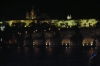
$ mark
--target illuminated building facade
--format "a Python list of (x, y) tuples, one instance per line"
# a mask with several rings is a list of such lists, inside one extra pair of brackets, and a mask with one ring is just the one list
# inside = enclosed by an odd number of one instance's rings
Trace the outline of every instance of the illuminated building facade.
[[(55, 25), (56, 27), (63, 28), (73, 28), (74, 26), (78, 26), (79, 28), (90, 27), (95, 27), (97, 23), (98, 22), (100, 22), (98, 20), (94, 19), (75, 19), (77, 20), (72, 19), (68, 20), (70, 19), (64, 20), (50, 19), (45, 19), (43, 20), (39, 20), (39, 22), (40, 24), (45, 22), (51, 25)], [(4, 21), (9, 24), (9, 26), (13, 27), (12, 24), (15, 23), (25, 23), (25, 27), (29, 27), (29, 24), (33, 22), (35, 22), (37, 25), (38, 21), (38, 20), (33, 19), (35, 20), (31, 19), (30, 20), (29, 19), (25, 20), (12, 20)], [(2, 25), (2, 20), (1, 23)]]
[(26, 19), (35, 19), (36, 17), (36, 15), (33, 8), (32, 7), (31, 13), (27, 12), (26, 15)]
[[(34, 11), (34, 9), (33, 7), (30, 13), (28, 11), (26, 14), (26, 20), (8, 20), (4, 22), (9, 24), (9, 26), (13, 27), (15, 23), (25, 23), (25, 26), (23, 27), (30, 27), (29, 24), (33, 22), (40, 24), (45, 22), (51, 25), (55, 25), (56, 27), (63, 28), (73, 28), (74, 26), (78, 26), (79, 28), (90, 27), (96, 27), (94, 26), (98, 23), (96, 22), (100, 22), (98, 20), (94, 19), (72, 19), (72, 16), (70, 15), (68, 15), (66, 20), (50, 19), (48, 16), (49, 15), (43, 14), (41, 15), (43, 16), (37, 16), (37, 20), (36, 17), (36, 15)], [(4, 21), (0, 21), (0, 24), (4, 23), (2, 22)], [(40, 19), (43, 18), (42, 20)]]

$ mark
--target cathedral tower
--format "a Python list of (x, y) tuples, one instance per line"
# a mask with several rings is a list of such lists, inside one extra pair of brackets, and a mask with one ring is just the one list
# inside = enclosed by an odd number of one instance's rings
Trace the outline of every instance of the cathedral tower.
[(27, 12), (26, 15), (26, 19), (35, 19), (36, 17), (36, 15), (34, 11), (34, 10), (33, 6), (32, 9), (30, 13)]
[(36, 18), (35, 15), (34, 8), (32, 7), (30, 18), (31, 19), (35, 19)]
[(30, 19), (29, 14), (27, 11), (26, 15), (26, 19)]

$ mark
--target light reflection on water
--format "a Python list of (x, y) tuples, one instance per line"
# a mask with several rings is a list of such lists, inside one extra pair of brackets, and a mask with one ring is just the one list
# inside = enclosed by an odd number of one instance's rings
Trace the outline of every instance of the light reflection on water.
[[(48, 66), (55, 65), (62, 65), (60, 64), (64, 65), (68, 65), (71, 66), (75, 64), (77, 65), (78, 62), (82, 63), (80, 65), (82, 66), (82, 64), (88, 64), (88, 62), (87, 62), (89, 58), (93, 53), (94, 52), (99, 52), (98, 49), (91, 49), (90, 47), (90, 49), (78, 47), (46, 47), (48, 46), (44, 47), (36, 47), (32, 46), (34, 47), (26, 47), (20, 48), (22, 47), (12, 48), (5, 48), (7, 49), (0, 48), (0, 53), (2, 57), (1, 61), (4, 62), (1, 64), (9, 64), (13, 62), (16, 64), (17, 64), (16, 66), (21, 63), (19, 62), (22, 62), (22, 64), (26, 64), (27, 66), (27, 63), (25, 62), (29, 61), (27, 62), (33, 65), (46, 64), (51, 64)], [(74, 62), (76, 63), (71, 63)], [(57, 64), (53, 64), (56, 63), (57, 63)], [(2, 54), (1, 52), (2, 50)]]

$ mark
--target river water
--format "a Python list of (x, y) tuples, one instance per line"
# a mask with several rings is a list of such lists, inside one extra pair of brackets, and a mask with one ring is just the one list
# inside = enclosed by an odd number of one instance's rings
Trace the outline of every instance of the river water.
[[(100, 53), (99, 51), (99, 47), (94, 48), (96, 49), (91, 48), (87, 47), (89, 48), (85, 48), (78, 46), (62, 47), (51, 46), (47, 47), (38, 47), (32, 46), (34, 47), (12, 47), (4, 48), (0, 47), (0, 66), (100, 66), (99, 62), (100, 57), (99, 53)], [(97, 61), (95, 61), (92, 63), (89, 62), (89, 57), (94, 53), (92, 52), (96, 52), (97, 54), (97, 58), (96, 56)]]

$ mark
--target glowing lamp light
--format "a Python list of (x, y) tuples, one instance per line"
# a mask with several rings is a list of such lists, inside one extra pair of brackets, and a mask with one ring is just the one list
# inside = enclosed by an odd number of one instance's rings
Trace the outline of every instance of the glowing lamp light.
[(27, 25), (23, 26), (26, 27), (26, 26)]
[(46, 44), (47, 46), (47, 43)]
[(83, 45), (84, 47), (84, 44)]
[(33, 45), (35, 45), (34, 43)]
[(2, 37), (1, 40), (2, 42)]
[(93, 42), (91, 42), (91, 45), (93, 45)]
[(51, 28), (48, 29), (51, 30)]
[(91, 45), (93, 45), (92, 42)]
[(33, 44), (34, 45), (35, 45), (34, 41)]
[(50, 46), (50, 43), (49, 44)]
[(67, 46), (67, 43), (66, 44)]

